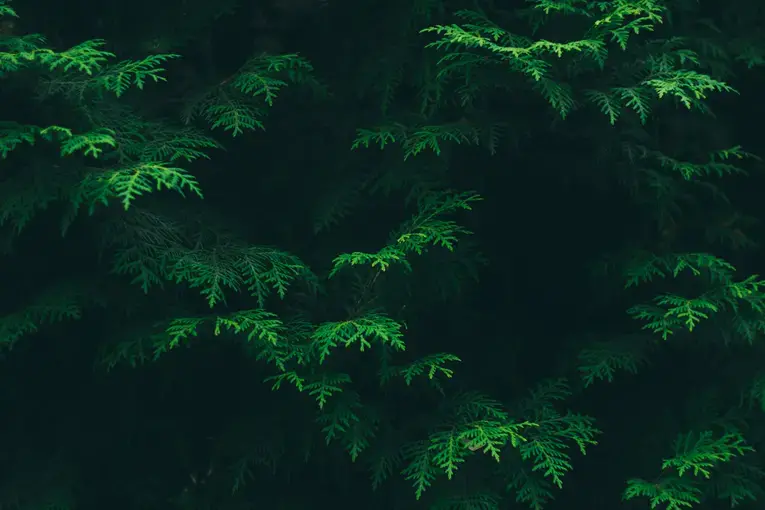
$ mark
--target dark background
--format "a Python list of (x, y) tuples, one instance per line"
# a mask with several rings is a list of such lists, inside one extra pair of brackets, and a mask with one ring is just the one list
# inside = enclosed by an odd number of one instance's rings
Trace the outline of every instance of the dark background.
[[(418, 67), (433, 57), (422, 50), (430, 38), (417, 32), (428, 25), (454, 22), (453, 11), (479, 8), (514, 32), (532, 34), (513, 14), (524, 2), (433, 2), (427, 16), (415, 14), (419, 5), (404, 1), (276, 0), (261, 2), (146, 1), (112, 3), (17, 0), (13, 5), (20, 15), (12, 33), (43, 33), (58, 50), (97, 37), (121, 58), (139, 58), (151, 52), (177, 52), (184, 57), (167, 65), (167, 82), (128, 92), (125, 100), (146, 116), (176, 124), (184, 98), (233, 74), (252, 54), (298, 52), (309, 60), (328, 94), (319, 96), (299, 86), (285, 88), (264, 121), (267, 129), (233, 138), (219, 131), (211, 132), (226, 148), (186, 167), (200, 180), (206, 199), (180, 199), (170, 192), (157, 193), (136, 203), (184, 214), (202, 212), (237, 230), (248, 243), (277, 246), (298, 256), (322, 276), (339, 252), (378, 250), (391, 230), (411, 214), (405, 185), (389, 194), (364, 195), (335, 227), (316, 233), (313, 225), (327, 200), (368, 172), (396, 172), (436, 178), (443, 188), (475, 190), (485, 199), (459, 218), (487, 263), (478, 267), (478, 281), (462, 278), (459, 290), (441, 299), (436, 282), (452, 268), (436, 247), (425, 254), (408, 277), (394, 275), (378, 289), (381, 303), (406, 324), (407, 357), (450, 351), (463, 359), (446, 388), (478, 390), (510, 406), (546, 377), (569, 377), (574, 394), (564, 407), (595, 417), (603, 433), (585, 457), (574, 454), (574, 468), (547, 508), (648, 508), (647, 501), (621, 502), (627, 478), (656, 476), (678, 433), (699, 429), (732, 409), (745, 416), (755, 447), (760, 437), (761, 417), (743, 398), (763, 359), (761, 345), (725, 344), (721, 331), (711, 326), (651, 344), (650, 361), (636, 376), (620, 372), (614, 381), (584, 388), (577, 371), (577, 353), (593, 341), (645, 334), (625, 310), (664, 291), (665, 281), (625, 290), (620, 273), (599, 274), (602, 257), (638, 249), (654, 252), (710, 252), (728, 259), (742, 275), (763, 272), (760, 245), (741, 250), (706, 240), (702, 222), (735, 209), (757, 220), (763, 216), (761, 164), (746, 162), (750, 174), (721, 180), (731, 205), (704, 202), (679, 217), (677, 231), (669, 233), (655, 219), (656, 205), (637, 199), (624, 184), (626, 169), (614, 154), (631, 123), (612, 125), (592, 107), (577, 109), (563, 122), (528, 85), (513, 91), (489, 88), (470, 109), (449, 101), (427, 119), (427, 123), (495, 119), (508, 127), (495, 154), (482, 147), (448, 145), (440, 157), (427, 152), (405, 162), (399, 148), (350, 150), (357, 129), (411, 116), (417, 107)], [(0, 310), (10, 316), (55, 281), (91, 282), (104, 297), (105, 307), (93, 307), (79, 320), (41, 327), (6, 351), (0, 367), (0, 505), (17, 508), (220, 508), (438, 508), (438, 496), (448, 484), (466, 491), (487, 486), (504, 498), (497, 508), (524, 508), (496, 477), (491, 462), (470, 458), (452, 482), (439, 482), (419, 503), (407, 483), (397, 474), (373, 493), (364, 457), (353, 463), (336, 443), (325, 447), (312, 400), (288, 388), (275, 392), (263, 381), (274, 369), (242, 354), (241, 346), (207, 337), (140, 367), (119, 365), (108, 372), (98, 361), (114, 336), (141, 322), (172, 317), (173, 286), (146, 295), (110, 271), (107, 258), (99, 255), (99, 219), (79, 218), (65, 238), (58, 235), (60, 211), (54, 204), (18, 235), (0, 267), (3, 289)], [(645, 129), (649, 145), (687, 159), (739, 144), (762, 156), (763, 71), (737, 62), (731, 50), (728, 80), (741, 94), (710, 94), (714, 119), (678, 110), (667, 100)], [(337, 364), (355, 376), (360, 392), (389, 412), (403, 432), (427, 414), (441, 399), (424, 385), (387, 392), (376, 387), (374, 353), (339, 352)], [(39, 101), (31, 91), (40, 77), (26, 71), (1, 77), (2, 118), (43, 125), (75, 122), (69, 103), (60, 97)], [(758, 5), (706, 2), (686, 13), (686, 5), (670, 2), (680, 15), (660, 30), (695, 40), (694, 18), (714, 18), (733, 47), (765, 21)], [(36, 144), (1, 162), (6, 184), (30, 165), (53, 165), (56, 151)], [(353, 292), (342, 280), (320, 296), (314, 318), (338, 321)], [(251, 451), (263, 453), (244, 495), (231, 496), (229, 467)], [(582, 36), (582, 28), (564, 18), (539, 36), (564, 40)], [(385, 79), (400, 72), (400, 83), (388, 108), (381, 108)], [(186, 309), (205, 311), (194, 290), (183, 290)], [(709, 498), (696, 508), (724, 508), (728, 503)], [(272, 471), (266, 460), (275, 450), (282, 455)], [(755, 222), (747, 234), (757, 242), (762, 234)], [(229, 301), (233, 309), (248, 299)]]

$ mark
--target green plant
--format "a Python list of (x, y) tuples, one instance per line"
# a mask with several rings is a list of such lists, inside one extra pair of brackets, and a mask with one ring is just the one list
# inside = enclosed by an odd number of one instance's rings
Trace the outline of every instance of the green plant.
[[(0, 216), (9, 281), (0, 304), (0, 345), (7, 374), (26, 382), (2, 385), (13, 410), (1, 463), (0, 506), (72, 508), (115, 498), (137, 507), (318, 507), (323, 486), (336, 487), (355, 507), (487, 510), (513, 506), (547, 509), (556, 497), (569, 505), (569, 475), (580, 467), (607, 497), (666, 510), (756, 504), (761, 498), (763, 380), (761, 368), (765, 294), (756, 259), (756, 208), (736, 183), (755, 182), (762, 161), (726, 136), (733, 130), (712, 114), (748, 85), (737, 74), (762, 64), (761, 7), (736, 2), (707, 11), (694, 3), (653, 0), (536, 0), (517, 7), (449, 0), (325, 7), (320, 15), (297, 3), (272, 5), (313, 21), (289, 29), (284, 53), (232, 47), (230, 32), (248, 34), (247, 6), (137, 5), (170, 40), (174, 51), (116, 61), (116, 54), (147, 47), (147, 34), (126, 37), (113, 27), (104, 31), (118, 42), (90, 38), (61, 51), (42, 36), (3, 29), (0, 35), (0, 94), (14, 120), (0, 122)], [(33, 447), (33, 387), (26, 377), (48, 375), (53, 372), (67, 392), (84, 390), (82, 400), (45, 396), (41, 409), (65, 417), (56, 400), (91, 413), (92, 426), (50, 425), (63, 447), (50, 450)], [(607, 471), (578, 458), (606, 447), (621, 412), (630, 416), (622, 470), (640, 473), (660, 455), (659, 474), (650, 480), (631, 476), (614, 490)], [(563, 245), (569, 218), (599, 201), (597, 239)], [(616, 385), (642, 377), (644, 395), (620, 396), (621, 411), (587, 400), (601, 381)], [(583, 283), (578, 274), (607, 251), (599, 277)], [(62, 372), (37, 366), (38, 357), (62, 363)], [(9, 3), (0, 0), (2, 20), (19, 17)], [(99, 27), (120, 16), (87, 15)], [(78, 387), (84, 363), (97, 371)], [(657, 443), (676, 438), (668, 457)], [(668, 395), (650, 396), (652, 383)]]

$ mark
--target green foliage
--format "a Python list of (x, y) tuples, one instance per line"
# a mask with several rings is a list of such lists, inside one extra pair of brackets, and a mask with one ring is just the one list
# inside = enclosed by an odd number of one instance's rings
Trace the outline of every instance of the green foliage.
[(655, 160), (662, 168), (667, 168), (678, 173), (686, 180), (711, 176), (718, 177), (723, 177), (727, 175), (742, 174), (747, 173), (741, 168), (726, 161), (731, 160), (759, 159), (758, 157), (743, 150), (739, 145), (731, 148), (714, 152), (709, 154), (707, 162), (701, 163), (679, 161), (665, 155), (660, 152), (638, 147), (641, 159)]
[[(38, 66), (52, 74), (46, 87), (46, 95), (62, 94), (71, 98), (83, 98), (87, 93), (107, 91), (121, 97), (131, 85), (143, 90), (147, 79), (155, 82), (164, 81), (162, 63), (179, 55), (153, 55), (137, 61), (126, 60), (113, 65), (106, 65), (107, 61), (116, 55), (99, 49), (106, 43), (101, 40), (86, 41), (68, 50), (58, 52), (32, 43), (45, 43), (42, 37), (20, 39), (2, 39), (11, 51), (1, 53), (0, 70), (14, 73), (29, 66)], [(187, 191), (201, 196), (201, 191), (196, 180), (186, 170), (168, 165), (156, 159), (132, 160), (130, 165), (123, 159), (124, 164), (114, 168), (96, 168), (85, 174), (75, 191), (68, 195), (75, 210), (84, 205), (93, 213), (96, 204), (108, 204), (110, 198), (118, 198), (126, 210), (138, 196), (158, 190), (168, 189), (183, 193)], [(37, 137), (50, 141), (60, 141), (62, 157), (81, 152), (86, 156), (103, 158), (118, 147), (117, 131), (97, 125), (86, 133), (75, 134), (70, 128), (54, 125), (43, 128), (11, 122), (4, 122), (0, 134), (0, 155), (5, 158), (22, 143), (33, 144)], [(15, 16), (15, 11), (9, 10), (5, 14)], [(69, 78), (69, 73), (77, 73), (74, 78)]]
[(317, 89), (322, 87), (311, 75), (313, 68), (307, 60), (296, 54), (273, 55), (263, 54), (249, 60), (237, 72), (225, 79), (216, 86), (191, 99), (185, 107), (182, 118), (187, 125), (197, 118), (202, 118), (213, 129), (221, 128), (235, 137), (249, 131), (266, 128), (261, 119), (265, 113), (264, 106), (271, 107), (280, 91), (290, 83), (305, 83)]
[(541, 477), (536, 477), (534, 473), (524, 469), (518, 469), (513, 475), (512, 479), (509, 483), (507, 489), (516, 492), (516, 501), (527, 505), (533, 510), (541, 510), (554, 498), (553, 493), (553, 484)]
[(704, 275), (713, 282), (722, 282), (729, 281), (734, 270), (732, 265), (720, 258), (708, 253), (689, 253), (687, 254), (674, 254), (662, 256), (652, 255), (636, 257), (629, 265), (627, 269), (627, 280), (624, 286), (629, 287), (637, 285), (641, 282), (650, 282), (655, 277), (665, 278), (670, 275), (676, 279), (681, 272), (688, 271), (694, 276), (700, 276)]
[(441, 147), (444, 142), (462, 143), (478, 145), (480, 141), (480, 132), (473, 127), (462, 123), (458, 123), (438, 125), (420, 125), (408, 126), (398, 123), (381, 126), (371, 129), (359, 129), (352, 146), (353, 149), (368, 148), (372, 145), (377, 145), (381, 150), (390, 144), (399, 143), (402, 147), (405, 160), (411, 157), (416, 156), (426, 150), (430, 150), (437, 155), (441, 155)]
[(590, 417), (568, 412), (562, 413), (554, 407), (554, 403), (568, 397), (571, 393), (565, 380), (547, 381), (531, 392), (530, 396), (522, 405), (522, 412), (538, 426), (519, 447), (521, 458), (532, 462), (532, 472), (539, 471), (560, 489), (563, 485), (563, 476), (572, 469), (571, 458), (567, 451), (571, 445), (575, 445), (580, 452), (584, 455), (588, 446), (597, 444), (594, 438), (601, 433), (594, 425), (594, 420)]
[(285, 331), (285, 327), (275, 314), (259, 309), (237, 311), (225, 316), (213, 315), (178, 318), (129, 331), (110, 344), (105, 345), (101, 352), (99, 362), (105, 369), (110, 370), (121, 364), (127, 364), (134, 367), (150, 361), (155, 361), (167, 353), (182, 346), (188, 346), (192, 340), (204, 336), (218, 337), (228, 333), (244, 337), (247, 342), (258, 341), (258, 349), (268, 349), (264, 346), (277, 344)]
[(453, 251), (460, 235), (467, 235), (472, 233), (452, 220), (442, 220), (442, 216), (455, 213), (459, 210), (471, 210), (471, 204), (482, 199), (477, 194), (470, 192), (457, 193), (449, 192), (426, 193), (419, 201), (417, 213), (409, 220), (402, 224), (392, 236), (392, 242), (375, 253), (354, 252), (339, 255), (333, 261), (333, 266), (330, 277), (345, 267), (368, 264), (380, 271), (385, 271), (393, 264), (402, 264), (406, 269), (411, 270), (411, 265), (407, 259), (407, 255), (412, 254), (422, 255), (430, 245), (440, 246)]
[(202, 192), (195, 178), (184, 169), (156, 163), (144, 162), (124, 167), (120, 167), (89, 173), (79, 186), (72, 200), (75, 210), (84, 204), (92, 215), (96, 204), (108, 205), (109, 198), (118, 198), (125, 210), (129, 209), (133, 202), (139, 197), (147, 193), (164, 189), (172, 190), (182, 195), (187, 191), (202, 197)]
[(613, 381), (615, 374), (619, 371), (626, 371), (633, 374), (637, 373), (640, 367), (646, 364), (648, 360), (646, 354), (647, 346), (645, 338), (638, 336), (631, 336), (605, 341), (595, 342), (578, 353), (578, 369), (585, 386), (589, 386), (598, 380)]
[(346, 321), (325, 323), (320, 325), (313, 334), (313, 339), (319, 354), (319, 363), (323, 362), (338, 345), (343, 345), (347, 348), (356, 343), (362, 352), (372, 346), (371, 340), (374, 340), (398, 350), (404, 350), (405, 346), (402, 339), (401, 325), (389, 318), (377, 313), (369, 313), (363, 316)]
[[(708, 431), (698, 433), (691, 432), (679, 435), (674, 444), (674, 456), (664, 460), (662, 464), (662, 474), (654, 481), (635, 479), (628, 480), (624, 496), (625, 500), (642, 497), (649, 498), (651, 507), (655, 508), (660, 505), (667, 510), (678, 510), (691, 507), (702, 502), (703, 492), (699, 487), (697, 477), (710, 478), (720, 466), (754, 450), (747, 444), (739, 431), (726, 432), (721, 435)], [(717, 493), (725, 498), (731, 498), (731, 504), (745, 498), (754, 499), (754, 493), (749, 487), (757, 477), (757, 470), (748, 474), (754, 474), (756, 478), (742, 477), (728, 477), (724, 479), (725, 488), (717, 487)]]
[(171, 261), (167, 269), (167, 278), (173, 280), (177, 283), (186, 282), (190, 288), (198, 288), (211, 308), (225, 300), (225, 288), (236, 292), (244, 288), (263, 305), (271, 290), (283, 299), (291, 282), (298, 278), (313, 279), (310, 270), (294, 256), (273, 248), (244, 246), (232, 243), (190, 249)]
[(67, 285), (52, 288), (38, 296), (19, 310), (2, 316), (0, 320), (0, 349), (10, 349), (23, 337), (38, 332), (41, 328), (64, 321), (81, 319), (86, 306), (92, 306), (98, 303), (96, 295), (90, 293), (92, 289), (81, 289), (71, 285)]
[(199, 291), (211, 308), (225, 301), (227, 291), (236, 292), (247, 291), (261, 307), (272, 292), (283, 299), (292, 283), (298, 279), (314, 287), (317, 279), (305, 264), (293, 255), (271, 247), (245, 245), (233, 235), (221, 235), (209, 238), (199, 237), (199, 232), (190, 231), (172, 218), (145, 211), (138, 211), (124, 217), (111, 227), (110, 247), (114, 250), (112, 272), (127, 275), (147, 293), (153, 285), (161, 285), (165, 282), (183, 283)]
[[(128, 506), (146, 508), (161, 503), (192, 510), (275, 505), (257, 497), (273, 488), (278, 505), (321, 506), (312, 486), (349, 487), (348, 461), (371, 467), (371, 487), (386, 493), (353, 506), (493, 510), (513, 503), (542, 510), (562, 491), (567, 476), (600, 439), (594, 417), (579, 412), (596, 381), (612, 383), (619, 403), (590, 406), (595, 417), (615, 404), (631, 424), (619, 455), (655, 455), (652, 442), (682, 429), (655, 478), (630, 478), (621, 497), (665, 510), (758, 502), (762, 497), (762, 411), (765, 407), (765, 379), (760, 370), (765, 323), (765, 281), (756, 274), (750, 216), (733, 205), (744, 194), (734, 179), (757, 179), (760, 158), (727, 139), (734, 130), (712, 112), (719, 94), (731, 98), (753, 87), (735, 73), (764, 63), (759, 9), (652, 0), (533, 0), (523, 9), (496, 2), (426, 1), (365, 5), (352, 23), (343, 17), (356, 6), (324, 6), (330, 14), (293, 13), (300, 1), (247, 7), (247, 22), (231, 4), (132, 8), (181, 55), (154, 44), (155, 54), (123, 60), (147, 43), (111, 27), (118, 15), (86, 21), (116, 40), (89, 39), (59, 51), (41, 35), (0, 26), (0, 77), (10, 118), (0, 121), (0, 232), (10, 248), (5, 271), (22, 275), (0, 301), (0, 348), (22, 369), (5, 371), (23, 382), (38, 351), (14, 348), (26, 337), (39, 334), (41, 348), (81, 358), (97, 351), (98, 379), (133, 386), (128, 393), (106, 385), (62, 405), (105, 408), (90, 426), (52, 427), (51, 438), (75, 437), (59, 453), (82, 469), (83, 460), (105, 454), (123, 462), (104, 486)], [(33, 465), (33, 489), (0, 486), (0, 506), (82, 506), (73, 495), (91, 495), (80, 480), (40, 480)], [(12, 405), (1, 464), (13, 475), (32, 446), (11, 444), (38, 415)], [(235, 12), (231, 25), (260, 36), (289, 28), (289, 39), (254, 49), (206, 26)], [(602, 288), (588, 294), (580, 265), (593, 251), (625, 247), (623, 254), (610, 258)], [(668, 396), (625, 395), (618, 373), (637, 374), (664, 355), (644, 376)], [(130, 451), (147, 436), (164, 461), (136, 476), (134, 467), (148, 464)], [(491, 297), (467, 288), (490, 258)], [(554, 237), (557, 223), (582, 230), (568, 246)], [(158, 423), (153, 406), (183, 411), (184, 419)], [(37, 396), (19, 383), (1, 396), (21, 400)], [(216, 129), (231, 135), (229, 153), (217, 154)], [(63, 245), (50, 242), (50, 218), (67, 237)], [(71, 276), (92, 278), (99, 286), (60, 283)], [(267, 115), (276, 107), (276, 129), (264, 134)], [(303, 484), (285, 496), (281, 477)], [(16, 11), (0, 0), (0, 16), (17, 19)], [(532, 349), (520, 340), (527, 332), (541, 345)], [(597, 215), (575, 217), (597, 200)], [(191, 486), (179, 485), (189, 467), (192, 463)], [(606, 281), (615, 267), (621, 289)], [(265, 30), (266, 16), (285, 16)], [(524, 164), (535, 179), (507, 165)], [(206, 173), (212, 161), (227, 172)], [(650, 431), (638, 418), (651, 412)], [(584, 470), (581, 483), (600, 479)], [(375, 71), (357, 81), (361, 66)], [(593, 193), (569, 200), (582, 187)]]
[(710, 478), (710, 471), (717, 463), (730, 461), (733, 457), (742, 455), (748, 451), (754, 451), (751, 447), (745, 445), (744, 440), (740, 433), (733, 432), (724, 434), (722, 437), (714, 438), (712, 432), (706, 431), (696, 435), (689, 433), (680, 437), (675, 441), (674, 448), (675, 456), (663, 461), (661, 470), (674, 469), (681, 478), (686, 472), (692, 471), (694, 476), (702, 475), (706, 478)]
[(477, 452), (484, 453), (499, 463), (501, 451), (507, 447), (520, 448), (525, 442), (526, 430), (536, 428), (538, 424), (528, 421), (517, 421), (512, 419), (499, 402), (479, 394), (467, 393), (453, 397), (450, 412), (445, 421), (430, 434), (428, 440), (416, 441), (405, 445), (402, 454), (406, 467), (401, 471), (405, 478), (413, 484), (416, 498), (420, 499), (426, 490), (432, 485), (438, 474), (445, 474), (448, 480), (453, 477), (460, 465)]
[(22, 125), (11, 122), (4, 122), (0, 136), (0, 153), (3, 159), (20, 144), (25, 143), (34, 145), (36, 138), (39, 137), (47, 141), (61, 141), (61, 156), (69, 156), (81, 151), (85, 156), (99, 157), (103, 152), (104, 148), (115, 147), (116, 143), (112, 131), (105, 129), (98, 129), (91, 132), (80, 134), (75, 134), (69, 129), (58, 126), (49, 126), (45, 128), (28, 125)]
[(765, 473), (762, 469), (751, 463), (752, 458), (737, 459), (721, 467), (716, 474), (712, 490), (714, 498), (726, 500), (732, 509), (744, 503), (756, 501), (763, 496), (762, 483)]
[[(663, 22), (669, 11), (662, 2), (654, 0), (617, 2), (551, 1), (534, 1), (534, 8), (543, 11), (545, 21), (555, 12), (568, 16), (585, 16), (592, 26), (583, 39), (561, 42), (544, 39), (535, 39), (514, 33), (492, 22), (482, 12), (463, 10), (455, 14), (462, 20), (462, 24), (436, 25), (423, 29), (423, 33), (433, 33), (440, 37), (428, 46), (445, 52), (439, 63), (438, 78), (445, 81), (464, 80), (460, 90), (462, 104), (471, 104), (481, 88), (480, 79), (476, 79), (484, 69), (501, 69), (506, 73), (516, 73), (525, 77), (531, 88), (541, 94), (550, 106), (563, 118), (579, 107), (580, 103), (570, 85), (557, 79), (561, 66), (575, 76), (602, 70), (614, 61), (608, 46), (615, 42), (621, 51), (626, 51), (632, 35), (644, 34), (655, 30)], [(736, 92), (730, 85), (693, 68), (701, 65), (699, 54), (688, 48), (676, 47), (684, 42), (679, 39), (656, 39), (650, 43), (659, 46), (660, 50), (637, 62), (630, 83), (615, 85), (605, 89), (583, 89), (581, 101), (594, 104), (614, 125), (626, 108), (638, 115), (641, 123), (647, 122), (657, 100), (672, 97), (688, 109), (703, 109), (702, 102), (710, 92)]]
[(702, 492), (689, 480), (670, 476), (661, 478), (659, 482), (653, 482), (637, 479), (628, 480), (628, 486), (624, 496), (626, 500), (642, 497), (649, 498), (651, 507), (655, 508), (660, 505), (667, 510), (679, 510), (690, 507), (701, 502)]
[(461, 362), (460, 358), (452, 354), (444, 353), (440, 353), (425, 356), (405, 365), (390, 367), (386, 367), (381, 376), (382, 381), (386, 382), (396, 377), (402, 377), (407, 386), (411, 385), (415, 378), (424, 375), (431, 381), (440, 375), (446, 378), (452, 378), (454, 371), (446, 366), (447, 363)]
[[(106, 42), (99, 39), (85, 41), (67, 50), (60, 52), (44, 47), (45, 39), (37, 34), (20, 38), (14, 38), (2, 42), (10, 51), (2, 53), (0, 59), (0, 72), (14, 72), (30, 66), (38, 65), (55, 74), (48, 83), (51, 92), (82, 95), (91, 90), (103, 90), (111, 92), (120, 98), (132, 85), (142, 91), (148, 79), (154, 82), (164, 81), (162, 65), (169, 60), (180, 56), (173, 54), (152, 55), (140, 60), (126, 60), (110, 65), (105, 65), (110, 59), (116, 57), (113, 53), (102, 50)], [(69, 80), (63, 75), (73, 71), (83, 75)]]
[(641, 304), (631, 307), (627, 312), (634, 318), (645, 322), (643, 328), (658, 333), (664, 340), (683, 328), (691, 333), (699, 324), (708, 320), (713, 315), (723, 311), (727, 312), (737, 334), (751, 343), (762, 329), (764, 295), (761, 289), (765, 285), (758, 275), (751, 275), (742, 280), (734, 280), (735, 268), (726, 261), (707, 253), (690, 253), (645, 257), (641, 255), (628, 265), (626, 287), (652, 281), (654, 277), (665, 278), (671, 276), (676, 279), (683, 273), (703, 279), (709, 288), (695, 297), (686, 297), (672, 293), (668, 293), (655, 297), (652, 304)]

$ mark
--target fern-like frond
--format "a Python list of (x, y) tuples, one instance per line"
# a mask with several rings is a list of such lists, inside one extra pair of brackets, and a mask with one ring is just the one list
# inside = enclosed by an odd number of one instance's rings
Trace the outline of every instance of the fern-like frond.
[(115, 167), (107, 169), (94, 169), (86, 175), (82, 182), (78, 185), (72, 200), (74, 207), (86, 206), (91, 213), (97, 204), (108, 205), (110, 199), (115, 198), (119, 199), (124, 209), (128, 210), (135, 200), (145, 194), (164, 189), (175, 191), (184, 197), (186, 192), (190, 192), (202, 198), (202, 192), (197, 181), (189, 172), (184, 169), (167, 165), (163, 163), (143, 162), (130, 165)]
[(540, 475), (526, 469), (518, 469), (513, 474), (507, 488), (516, 492), (516, 502), (526, 504), (533, 510), (543, 510), (550, 501), (554, 499), (552, 483)]
[(596, 343), (582, 350), (578, 356), (578, 369), (586, 387), (598, 380), (604, 380), (610, 383), (617, 371), (626, 371), (633, 374), (638, 372), (639, 367), (647, 363), (646, 351), (648, 346), (646, 339), (641, 336), (629, 336), (608, 341)]
[(388, 345), (397, 350), (405, 350), (401, 324), (386, 316), (379, 313), (370, 312), (362, 316), (339, 322), (329, 322), (319, 325), (311, 336), (319, 355), (319, 363), (323, 362), (330, 354), (332, 350), (341, 345), (347, 347), (357, 343), (361, 352), (372, 347), (372, 342), (379, 342), (384, 345)]
[(623, 495), (623, 500), (630, 500), (642, 497), (649, 499), (650, 507), (655, 508), (660, 507), (669, 510), (684, 510), (700, 503), (703, 493), (699, 488), (694, 480), (671, 476), (666, 476), (657, 481), (648, 481), (636, 478), (628, 480), (626, 489)]
[(203, 118), (213, 129), (220, 128), (229, 132), (235, 137), (247, 131), (265, 128), (261, 118), (265, 117), (265, 108), (272, 106), (280, 91), (291, 83), (308, 85), (319, 91), (322, 87), (313, 76), (313, 67), (306, 59), (297, 54), (276, 55), (262, 54), (249, 60), (233, 75), (224, 80), (216, 86), (191, 99), (185, 107), (182, 117), (185, 123), (189, 124), (196, 118)]
[(185, 282), (192, 288), (199, 288), (211, 308), (225, 300), (225, 289), (236, 292), (247, 290), (262, 306), (270, 293), (275, 292), (280, 298), (284, 298), (290, 284), (299, 278), (310, 285), (315, 284), (315, 277), (307, 266), (295, 256), (275, 248), (260, 246), (245, 246), (235, 243), (229, 243), (208, 248), (204, 246), (188, 249), (169, 264), (168, 277), (178, 283)]
[(86, 306), (98, 303), (98, 296), (91, 292), (68, 285), (63, 285), (49, 289), (18, 311), (0, 317), (0, 349), (10, 349), (22, 337), (35, 333), (45, 326), (68, 320), (76, 320), (80, 319)]
[(400, 143), (404, 153), (404, 160), (416, 156), (426, 150), (431, 151), (437, 155), (441, 155), (443, 142), (451, 142), (457, 144), (464, 144), (481, 145), (480, 132), (474, 127), (462, 122), (448, 124), (432, 125), (420, 125), (408, 126), (398, 123), (379, 126), (373, 129), (358, 129), (356, 137), (352, 145), (352, 149), (368, 148), (372, 145), (376, 145), (381, 149), (390, 144)]
[(413, 380), (417, 377), (425, 375), (430, 381), (440, 375), (446, 378), (451, 378), (453, 375), (453, 370), (445, 365), (449, 363), (461, 362), (460, 358), (454, 355), (446, 353), (440, 353), (425, 356), (405, 365), (387, 367), (385, 371), (381, 374), (381, 381), (384, 383), (395, 377), (401, 377), (407, 386), (412, 384)]
[(354, 252), (339, 255), (333, 261), (333, 267), (329, 276), (333, 276), (344, 267), (367, 264), (384, 271), (393, 263), (403, 264), (409, 271), (412, 267), (407, 260), (407, 254), (413, 253), (419, 255), (425, 252), (430, 245), (440, 246), (453, 251), (460, 235), (470, 235), (470, 231), (459, 225), (455, 221), (441, 219), (444, 215), (452, 214), (460, 210), (471, 210), (473, 202), (480, 201), (482, 197), (472, 192), (457, 193), (451, 192), (434, 192), (423, 195), (418, 204), (418, 212), (401, 226), (394, 235), (395, 241), (375, 253)]
[(747, 444), (740, 432), (729, 432), (717, 437), (710, 431), (705, 431), (697, 434), (692, 432), (678, 436), (673, 446), (674, 456), (663, 461), (661, 470), (674, 469), (681, 478), (686, 472), (691, 472), (695, 477), (700, 475), (709, 479), (712, 470), (717, 464), (729, 462), (733, 458), (755, 450)]

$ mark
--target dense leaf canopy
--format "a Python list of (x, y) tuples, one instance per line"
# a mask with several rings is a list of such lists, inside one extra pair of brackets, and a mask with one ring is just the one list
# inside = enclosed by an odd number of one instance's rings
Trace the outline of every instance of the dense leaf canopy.
[(586, 508), (684, 510), (761, 507), (765, 480), (765, 281), (762, 277), (762, 132), (765, 49), (765, 4), (751, 0), (393, 0), (143, 1), (122, 4), (43, 0), (0, 0), (0, 249), (3, 287), (0, 302), (0, 510), (72, 510), (97, 508), (205, 510), (338, 508), (465, 510)]

